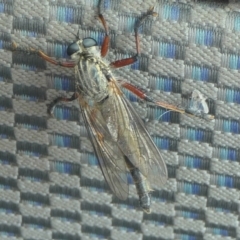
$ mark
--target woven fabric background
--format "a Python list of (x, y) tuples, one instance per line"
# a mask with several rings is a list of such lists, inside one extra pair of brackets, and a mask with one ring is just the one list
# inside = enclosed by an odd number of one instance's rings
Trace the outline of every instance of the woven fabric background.
[(215, 115), (215, 120), (211, 121), (172, 112), (163, 113), (167, 110), (158, 107), (150, 106), (136, 98), (126, 91), (127, 95), (144, 120), (150, 133), (160, 149), (168, 168), (169, 178), (165, 186), (152, 192), (152, 214), (144, 214), (139, 207), (135, 186), (131, 185), (128, 201), (121, 201), (112, 195), (100, 171), (80, 115), (77, 102), (65, 104), (61, 103), (55, 108), (54, 117), (47, 116), (47, 104), (60, 95), (70, 96), (74, 89), (74, 71), (49, 64), (34, 55), (8, 51), (13, 41), (22, 47), (33, 47), (42, 50), (52, 57), (65, 60), (67, 45), (75, 40), (78, 30), (81, 37), (93, 36), (101, 45), (104, 34), (103, 29), (97, 18), (97, 0), (41, 0), (37, 1), (15, 0), (0, 0), (0, 239), (45, 240), (49, 239), (68, 240), (91, 239), (142, 239), (146, 240), (175, 239), (240, 239), (239, 213), (240, 177), (240, 72), (240, 4), (235, 3), (221, 2), (149, 0), (142, 1), (104, 0), (103, 12), (110, 29), (111, 48), (107, 58), (109, 62), (136, 54), (133, 27), (137, 18), (153, 5), (158, 15), (144, 24), (140, 36), (142, 54), (138, 63), (115, 71), (116, 78), (128, 81), (144, 89), (151, 96), (158, 100), (177, 105), (181, 105), (183, 95), (197, 89), (209, 98), (210, 113)]

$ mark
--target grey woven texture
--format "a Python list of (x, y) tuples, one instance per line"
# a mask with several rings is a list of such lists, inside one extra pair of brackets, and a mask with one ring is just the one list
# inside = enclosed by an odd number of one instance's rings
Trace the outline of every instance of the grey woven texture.
[[(33, 55), (8, 51), (13, 41), (22, 47), (40, 49), (53, 58), (64, 60), (66, 47), (75, 40), (78, 30), (81, 37), (90, 36), (101, 42), (103, 34), (103, 28), (97, 18), (97, 0), (67, 0), (63, 1), (45, 0), (36, 1), (16, 0), (0, 0), (0, 96), (0, 239), (46, 240), (51, 239), (67, 240), (90, 239), (142, 239), (146, 240), (169, 239), (240, 239), (239, 215), (240, 179), (240, 72), (240, 5), (236, 3), (215, 3), (183, 1), (179, 2), (150, 0), (142, 1), (104, 0), (103, 12), (110, 30), (111, 46), (107, 59), (110, 62), (135, 54), (135, 47), (133, 27), (137, 18), (153, 5), (158, 15), (145, 23), (140, 34), (141, 54), (138, 65), (114, 70), (115, 78), (128, 81), (141, 88), (150, 96), (158, 100), (180, 106), (184, 95), (198, 88), (209, 100), (210, 112), (216, 118), (212, 121), (172, 112), (168, 113), (148, 105), (142, 101), (134, 101), (133, 105), (144, 120), (149, 132), (159, 144), (160, 149), (168, 168), (169, 178), (166, 184), (152, 192), (152, 213), (148, 215), (140, 210), (135, 185), (130, 185), (129, 199), (121, 201), (114, 197), (104, 180), (85, 130), (77, 102), (60, 104), (54, 118), (47, 115), (47, 104), (59, 95), (70, 96), (74, 88), (74, 70), (52, 65)], [(157, 88), (156, 79), (171, 83), (172, 88), (161, 83)]]

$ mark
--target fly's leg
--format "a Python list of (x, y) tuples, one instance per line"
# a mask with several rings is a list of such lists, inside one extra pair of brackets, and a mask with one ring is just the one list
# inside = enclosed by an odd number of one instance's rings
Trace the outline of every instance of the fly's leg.
[[(198, 117), (199, 116), (189, 111), (189, 109), (179, 107), (165, 102), (157, 101), (154, 99), (150, 97), (140, 89), (133, 85), (127, 82), (120, 80), (118, 80), (118, 83), (123, 87), (131, 92), (141, 99), (148, 102), (160, 107), (165, 108), (168, 110), (181, 113), (182, 114), (186, 114), (186, 115)], [(213, 120), (214, 118), (214, 116), (209, 114), (203, 114), (205, 115), (199, 117), (204, 118), (206, 120)]]
[(157, 101), (150, 97), (140, 89), (133, 85), (127, 82), (121, 81), (119, 79), (118, 83), (119, 82), (121, 86), (127, 89), (141, 99), (148, 102), (153, 104), (167, 109), (173, 111), (181, 113), (185, 113), (185, 110), (177, 107), (177, 106), (172, 105), (164, 102)]
[(101, 8), (102, 0), (99, 0), (98, 5), (98, 17), (101, 22), (103, 26), (105, 31), (105, 35), (104, 40), (101, 47), (101, 56), (104, 57), (105, 57), (107, 53), (109, 48), (109, 44), (110, 40), (108, 27), (106, 22), (101, 12)]
[(75, 92), (70, 98), (63, 97), (59, 97), (54, 100), (49, 104), (47, 109), (47, 113), (51, 115), (53, 114), (53, 110), (54, 110), (56, 104), (63, 101), (64, 102), (70, 102), (76, 100), (79, 96), (79, 94)]
[(55, 60), (40, 50), (39, 50), (32, 48), (21, 48), (16, 45), (16, 43), (13, 43), (12, 45), (12, 49), (10, 50), (18, 52), (23, 52), (27, 54), (33, 54), (37, 55), (46, 61), (52, 64), (57, 65), (68, 68), (73, 68), (75, 67), (75, 63), (71, 62), (63, 62)]
[(129, 83), (124, 81), (118, 80), (118, 83), (123, 87), (131, 92), (141, 99), (146, 101), (149, 102), (153, 103), (155, 102), (154, 99), (153, 99), (146, 94), (140, 89), (133, 85)]
[(136, 55), (132, 57), (119, 60), (116, 61), (111, 63), (110, 66), (115, 68), (119, 68), (125, 66), (130, 65), (138, 61), (138, 58), (140, 54), (140, 43), (139, 36), (138, 32), (140, 27), (141, 27), (144, 22), (145, 21), (151, 16), (156, 16), (157, 14), (157, 13), (153, 11), (153, 7), (152, 7), (136, 21), (134, 29), (135, 34), (136, 50)]

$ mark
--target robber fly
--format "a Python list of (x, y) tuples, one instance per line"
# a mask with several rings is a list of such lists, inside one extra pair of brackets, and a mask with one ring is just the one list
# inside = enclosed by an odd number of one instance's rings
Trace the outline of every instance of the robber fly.
[[(100, 53), (96, 40), (89, 37), (83, 39), (79, 39), (68, 46), (67, 53), (73, 61), (71, 62), (59, 62), (51, 58), (39, 50), (32, 49), (28, 49), (28, 53), (35, 53), (47, 61), (53, 64), (75, 69), (76, 85), (76, 91), (71, 98), (58, 97), (49, 105), (48, 112), (51, 113), (55, 105), (61, 101), (69, 101), (78, 100), (86, 128), (104, 177), (113, 193), (119, 198), (125, 200), (128, 196), (129, 189), (127, 177), (130, 172), (136, 187), (139, 198), (140, 205), (145, 212), (150, 213), (150, 188), (149, 184), (159, 186), (165, 183), (167, 179), (167, 169), (164, 161), (158, 149), (151, 138), (139, 116), (124, 95), (119, 84), (115, 79), (110, 69), (126, 66), (137, 61), (140, 53), (138, 30), (144, 21), (156, 14), (151, 8), (137, 20), (134, 28), (135, 34), (136, 48), (137, 52), (135, 56), (113, 62), (109, 66), (102, 58), (106, 56), (110, 39), (107, 24), (101, 12), (101, 0), (98, 2), (98, 16), (105, 30), (105, 35)], [(15, 51), (25, 51), (16, 46)]]

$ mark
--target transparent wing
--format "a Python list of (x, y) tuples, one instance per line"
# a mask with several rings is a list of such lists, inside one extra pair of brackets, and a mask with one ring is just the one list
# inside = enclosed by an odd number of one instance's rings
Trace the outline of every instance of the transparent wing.
[(118, 145), (124, 154), (133, 165), (140, 170), (141, 173), (149, 180), (152, 185), (162, 185), (166, 182), (168, 174), (167, 173), (167, 169), (164, 161), (158, 149), (151, 138), (145, 127), (143, 123), (132, 106), (123, 94), (119, 94), (119, 88), (116, 82), (113, 79), (112, 92), (116, 94), (112, 95), (111, 103), (115, 105), (111, 109), (117, 109), (117, 111), (111, 114), (117, 115), (113, 119), (118, 122)]
[(132, 120), (134, 120), (134, 130), (137, 141), (139, 146), (140, 152), (140, 157), (134, 161), (134, 165), (139, 168), (140, 172), (150, 181), (151, 185), (160, 186), (164, 184), (167, 180), (168, 176), (166, 165), (159, 151), (145, 127), (142, 122), (142, 121), (136, 113), (132, 106), (126, 98), (124, 103), (128, 108), (129, 113)]
[(81, 108), (83, 117), (88, 134), (93, 146), (98, 159), (101, 170), (105, 179), (113, 193), (120, 199), (125, 200), (128, 196), (127, 170), (125, 162), (124, 157), (116, 142), (114, 142), (100, 111), (97, 109), (89, 106), (79, 98)]
[[(109, 84), (109, 97), (100, 103), (90, 107), (80, 96), (79, 98), (80, 105), (83, 113), (83, 117), (92, 143), (94, 147), (101, 169), (106, 180), (114, 194), (121, 199), (126, 199), (128, 195), (128, 189), (127, 176), (129, 167), (138, 168), (143, 175), (149, 180), (152, 185), (161, 185), (165, 183), (167, 179), (167, 169), (164, 161), (159, 151), (147, 131), (142, 121), (139, 117), (118, 86), (115, 80), (112, 80)], [(132, 163), (127, 166), (125, 158)]]

